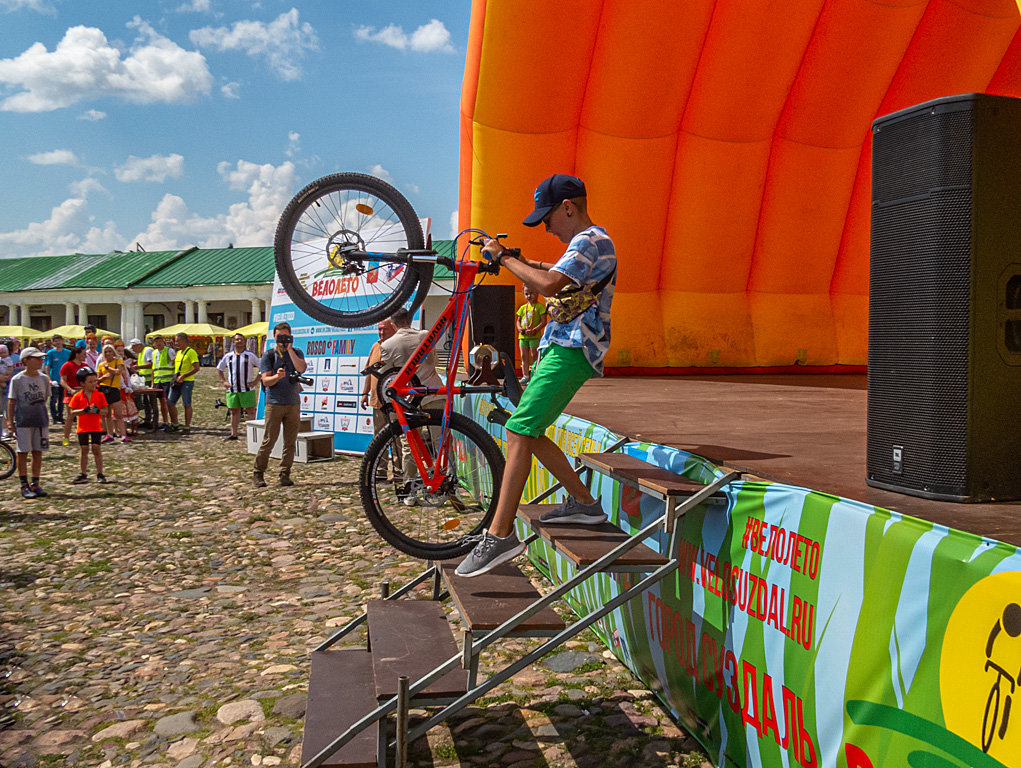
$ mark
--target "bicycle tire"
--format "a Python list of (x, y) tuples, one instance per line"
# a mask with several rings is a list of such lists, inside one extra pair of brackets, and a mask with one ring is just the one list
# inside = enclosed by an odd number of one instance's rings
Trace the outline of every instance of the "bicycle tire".
[[(461, 414), (453, 413), (450, 419), (450, 440), (456, 440), (457, 453), (463, 458), (471, 457), (471, 461), (459, 461), (453, 492), (437, 494), (420, 507), (408, 507), (403, 504), (396, 483), (380, 480), (379, 466), (388, 458), (386, 448), (401, 431), (400, 424), (395, 421), (375, 435), (366, 451), (361, 467), (359, 483), (362, 502), (367, 518), (382, 538), (401, 552), (422, 560), (442, 560), (463, 556), (475, 545), (467, 537), (480, 534), (491, 522), (495, 514), (504, 468), (504, 459), (494, 439), (479, 425)], [(412, 417), (414, 425), (438, 427), (442, 424), (443, 410), (428, 409), (416, 412)]]
[(7, 442), (0, 442), (3, 450), (0, 454), (0, 480), (4, 480), (13, 475), (16, 469), (16, 457), (15, 452)]
[[(375, 177), (358, 173), (336, 173), (313, 181), (297, 193), (285, 208), (278, 223), (274, 241), (275, 265), (282, 285), (297, 307), (314, 319), (338, 327), (352, 328), (366, 326), (388, 317), (412, 296), (411, 312), (418, 308), (428, 292), (434, 268), (434, 264), (414, 263), (406, 265), (336, 261), (336, 246), (350, 245), (362, 250), (392, 253), (400, 248), (423, 249), (424, 241), (417, 214), (403, 195), (391, 185)], [(349, 277), (356, 277), (358, 294), (347, 293), (352, 284)]]

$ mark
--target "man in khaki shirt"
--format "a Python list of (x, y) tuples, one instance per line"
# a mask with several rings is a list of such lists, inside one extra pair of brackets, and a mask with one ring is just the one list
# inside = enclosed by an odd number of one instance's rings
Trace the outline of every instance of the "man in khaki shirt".
[[(416, 330), (411, 328), (411, 313), (403, 308), (396, 311), (390, 318), (396, 329), (391, 337), (379, 343), (381, 359), (384, 364), (384, 369), (394, 368), (401, 369), (418, 347), (424, 337), (428, 334), (427, 330)], [(437, 360), (434, 348), (419, 365), (416, 374), (422, 386), (437, 387), (443, 386), (443, 381), (436, 371)], [(406, 480), (418, 477), (418, 471), (407, 441), (403, 441), (402, 451), (404, 476)], [(439, 396), (423, 398), (420, 408), (441, 407), (445, 399)], [(409, 489), (405, 504), (412, 507), (417, 501), (416, 495)], [(433, 441), (439, 441), (439, 429), (430, 427), (428, 431)]]
[[(377, 393), (378, 377), (370, 374), (365, 377), (361, 400), (361, 408), (372, 407), (372, 413), (374, 434), (378, 434), (390, 422)], [(392, 322), (388, 319), (378, 322), (377, 329), (379, 340), (372, 346), (366, 365), (371, 366), (381, 361), (381, 343), (394, 335), (396, 329)], [(391, 443), (392, 449), (397, 452), (402, 451), (402, 438), (398, 437)], [(378, 480), (386, 480), (386, 472), (385, 467), (380, 467), (377, 471)]]

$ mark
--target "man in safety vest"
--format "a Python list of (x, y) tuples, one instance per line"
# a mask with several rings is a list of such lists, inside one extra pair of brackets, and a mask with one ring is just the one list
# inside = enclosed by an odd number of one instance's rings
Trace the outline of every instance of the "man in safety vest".
[(180, 431), (184, 434), (189, 434), (193, 414), (192, 397), (194, 385), (194, 378), (200, 366), (197, 351), (189, 345), (189, 339), (186, 333), (181, 332), (176, 334), (174, 338), (176, 350), (174, 361), (174, 374), (167, 403), (170, 414), (170, 431), (181, 429), (178, 423), (177, 402), (182, 400), (184, 407), (184, 428)]
[(145, 348), (140, 366), (148, 369), (152, 387), (163, 390), (163, 396), (159, 399), (165, 428), (169, 429), (170, 419), (167, 404), (174, 375), (174, 367), (175, 351), (167, 346), (163, 336), (157, 335), (152, 340), (152, 346)]

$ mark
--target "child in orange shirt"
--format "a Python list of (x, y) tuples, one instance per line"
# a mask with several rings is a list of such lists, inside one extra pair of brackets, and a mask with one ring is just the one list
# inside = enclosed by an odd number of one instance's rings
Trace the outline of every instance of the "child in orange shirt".
[(103, 417), (107, 415), (109, 408), (106, 398), (98, 389), (98, 378), (94, 370), (86, 366), (78, 370), (76, 374), (77, 380), (83, 388), (70, 399), (69, 406), (71, 413), (77, 416), (77, 432), (80, 449), (80, 474), (71, 481), (75, 484), (88, 483), (87, 473), (89, 446), (91, 442), (93, 456), (96, 466), (98, 483), (106, 483), (107, 479), (103, 474), (101, 441), (103, 433), (102, 425)]

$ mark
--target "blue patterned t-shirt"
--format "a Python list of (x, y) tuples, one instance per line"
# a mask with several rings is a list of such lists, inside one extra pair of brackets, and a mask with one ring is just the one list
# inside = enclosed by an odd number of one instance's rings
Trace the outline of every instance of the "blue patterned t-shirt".
[[(610, 345), (610, 312), (616, 278), (615, 274), (599, 294), (597, 303), (568, 323), (558, 323), (550, 319), (539, 345), (540, 353), (551, 344), (571, 348), (581, 348), (597, 376), (602, 376), (604, 359)], [(575, 284), (593, 286), (615, 270), (617, 262), (613, 242), (602, 227), (593, 225), (573, 237), (566, 251), (551, 269), (567, 275)]]

